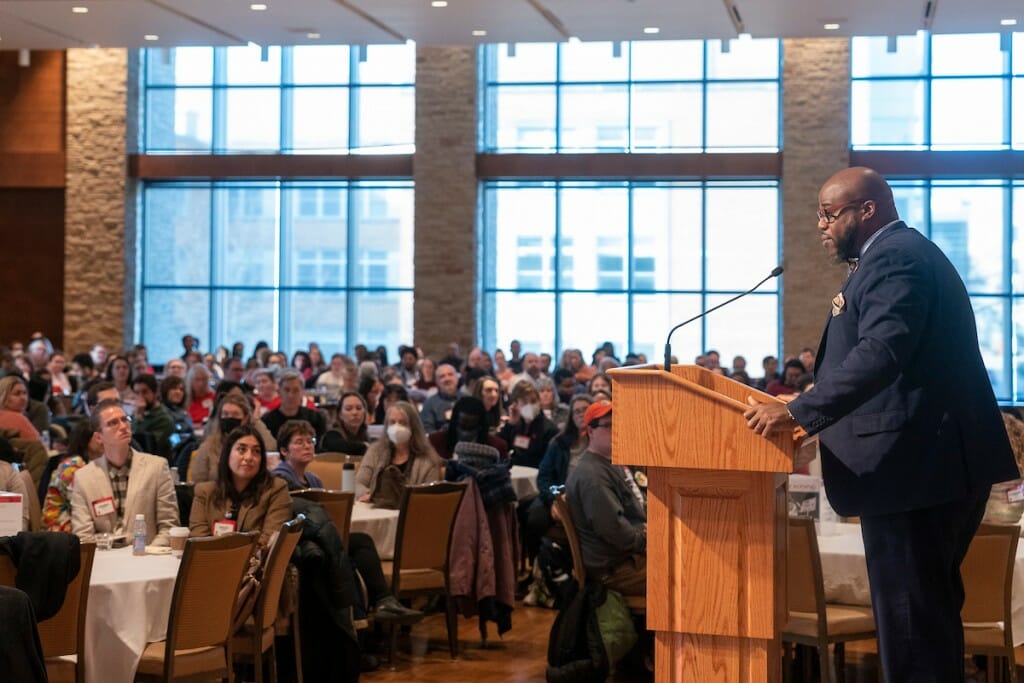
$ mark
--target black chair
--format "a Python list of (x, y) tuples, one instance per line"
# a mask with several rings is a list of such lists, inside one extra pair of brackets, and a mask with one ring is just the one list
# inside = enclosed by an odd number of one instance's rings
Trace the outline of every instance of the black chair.
[(175, 484), (175, 491), (177, 498), (181, 526), (190, 527), (190, 513), (194, 497), (194, 485), (189, 482), (179, 482)]

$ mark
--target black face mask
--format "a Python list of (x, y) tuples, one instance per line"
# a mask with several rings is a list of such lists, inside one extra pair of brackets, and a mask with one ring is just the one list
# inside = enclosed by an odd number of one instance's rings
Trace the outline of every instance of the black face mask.
[(238, 418), (222, 418), (220, 420), (220, 428), (222, 434), (227, 435), (242, 425), (242, 420)]

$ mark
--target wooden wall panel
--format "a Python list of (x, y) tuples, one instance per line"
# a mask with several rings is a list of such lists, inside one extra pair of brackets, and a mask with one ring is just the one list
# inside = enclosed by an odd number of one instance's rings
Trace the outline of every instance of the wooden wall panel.
[(17, 51), (0, 51), (0, 187), (64, 187), (64, 111), (65, 57), (63, 51), (32, 51), (30, 67), (17, 66)]

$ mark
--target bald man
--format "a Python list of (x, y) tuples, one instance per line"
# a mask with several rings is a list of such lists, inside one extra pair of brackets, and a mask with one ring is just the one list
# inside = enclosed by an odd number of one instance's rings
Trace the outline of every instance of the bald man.
[(886, 681), (963, 681), (964, 653), (960, 612), (964, 597), (959, 567), (982, 517), (991, 484), (1019, 477), (978, 345), (975, 320), (968, 294), (956, 270), (935, 244), (899, 220), (889, 184), (871, 168), (849, 168), (831, 177), (819, 191), (818, 236), (832, 262), (849, 264), (851, 274), (832, 300), (816, 356), (814, 387), (788, 404), (772, 403), (751, 408), (746, 414), (750, 428), (763, 435), (800, 424), (809, 434), (819, 434), (826, 493), (835, 510), (845, 516), (860, 516), (881, 659)]

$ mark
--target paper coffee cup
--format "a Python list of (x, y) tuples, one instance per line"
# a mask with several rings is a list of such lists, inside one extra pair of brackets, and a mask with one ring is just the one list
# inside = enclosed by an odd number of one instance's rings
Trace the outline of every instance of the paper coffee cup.
[(177, 557), (182, 556), (186, 541), (191, 533), (189, 527), (172, 527), (169, 531), (170, 545), (173, 555)]

